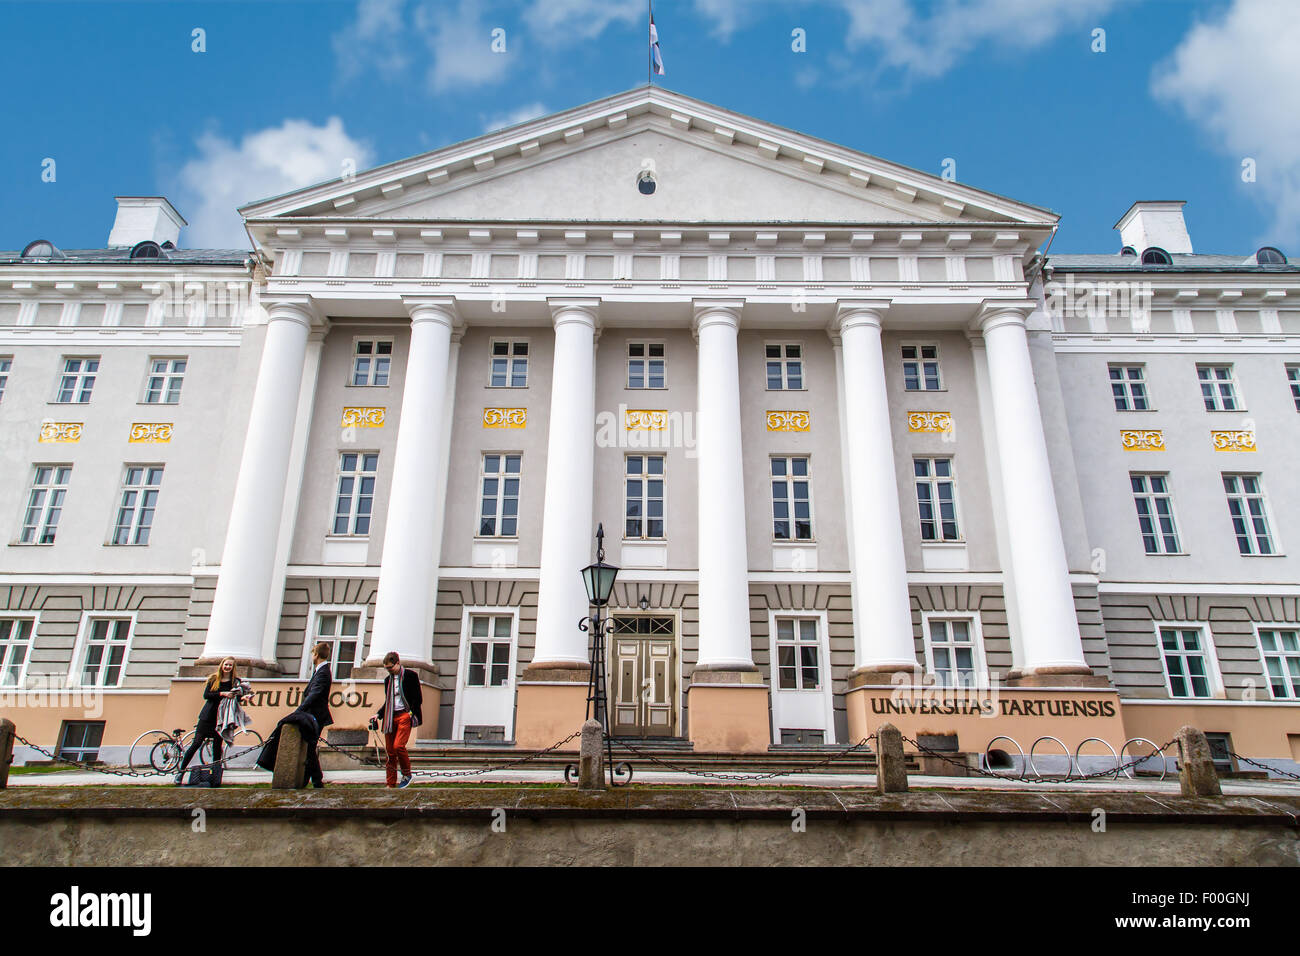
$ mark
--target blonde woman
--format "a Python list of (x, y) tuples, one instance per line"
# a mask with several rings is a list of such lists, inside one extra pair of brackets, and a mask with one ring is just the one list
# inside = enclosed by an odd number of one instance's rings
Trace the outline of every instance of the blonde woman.
[(224, 742), (217, 729), (218, 717), (222, 700), (235, 698), (248, 687), (238, 679), (236, 661), (232, 658), (224, 658), (207, 681), (203, 693), (205, 702), (199, 716), (192, 743), (184, 755), (175, 780), (177, 786), (182, 783), (185, 768), (207, 739), (211, 739), (213, 743), (213, 763), (221, 762)]

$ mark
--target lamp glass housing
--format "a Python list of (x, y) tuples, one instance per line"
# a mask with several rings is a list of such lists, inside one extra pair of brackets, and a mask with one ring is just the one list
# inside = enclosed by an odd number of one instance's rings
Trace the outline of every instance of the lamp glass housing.
[(610, 598), (619, 568), (599, 561), (584, 568), (581, 573), (590, 603), (597, 606), (605, 606)]

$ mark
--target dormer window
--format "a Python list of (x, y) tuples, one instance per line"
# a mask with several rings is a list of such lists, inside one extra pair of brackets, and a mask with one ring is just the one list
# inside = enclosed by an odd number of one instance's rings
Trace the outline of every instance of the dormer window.
[(1172, 265), (1172, 259), (1169, 253), (1158, 247), (1149, 247), (1142, 253), (1141, 262), (1142, 265)]
[(1126, 245), (1121, 249), (1120, 254), (1122, 256), (1129, 256), (1136, 257), (1136, 250), (1131, 246)]
[(1277, 249), (1273, 247), (1262, 247), (1255, 253), (1255, 260), (1258, 265), (1284, 266), (1288, 264), (1287, 258)]
[(156, 259), (162, 256), (161, 248), (157, 243), (150, 240), (146, 240), (136, 244), (132, 249), (130, 253), (130, 259)]
[(28, 244), (21, 253), (21, 258), (65, 258), (64, 253), (47, 240), (37, 240)]
[(637, 181), (637, 187), (640, 193), (644, 195), (652, 195), (656, 190), (657, 184), (653, 173), (647, 170), (643, 170), (638, 176)]

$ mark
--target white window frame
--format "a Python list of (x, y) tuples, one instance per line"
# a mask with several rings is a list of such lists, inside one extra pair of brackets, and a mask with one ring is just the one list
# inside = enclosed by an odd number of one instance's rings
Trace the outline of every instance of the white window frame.
[[(960, 493), (955, 461), (956, 456), (952, 454), (945, 455), (912, 455), (913, 469), (911, 476), (913, 496), (916, 503), (918, 523), (918, 538), (922, 546), (965, 543), (963, 514), (960, 502)], [(937, 483), (946, 480), (952, 484), (953, 521), (956, 525), (957, 536), (953, 538), (943, 537), (942, 519), (939, 503)], [(933, 497), (934, 517), (938, 537), (926, 539), (923, 533), (924, 520), (920, 511), (921, 500), (917, 492), (917, 483), (923, 481), (930, 484)], [(933, 464), (937, 460), (948, 460), (951, 473), (947, 477), (935, 476)], [(924, 478), (915, 474), (915, 463), (918, 459), (930, 461), (930, 474)]]
[[(116, 502), (108, 537), (107, 545), (113, 547), (147, 547), (153, 530), (156, 525), (161, 489), (161, 481), (166, 472), (164, 463), (149, 463), (125, 463), (122, 469)], [(144, 542), (138, 540), (141, 528), (141, 517), (144, 509), (142, 502), (144, 495), (151, 491), (155, 493), (152, 511)], [(121, 526), (123, 513), (127, 509), (126, 496), (132, 492), (136, 494), (135, 503), (130, 506), (132, 514), (128, 526), (128, 541), (118, 542), (118, 531)], [(149, 471), (156, 469), (161, 473), (158, 485), (139, 484), (127, 485), (131, 469), (141, 469), (143, 481), (147, 480)]]
[[(139, 404), (154, 406), (170, 406), (179, 404), (186, 374), (189, 368), (189, 357), (182, 355), (153, 355), (148, 358), (142, 392)], [(154, 379), (160, 379), (162, 384), (158, 391), (159, 399), (151, 402), (150, 397), (153, 391), (151, 384)], [(159, 362), (166, 362), (166, 369), (161, 372), (154, 372), (154, 365)], [(176, 362), (185, 363), (184, 368), (178, 372), (173, 369)], [(173, 391), (174, 382), (175, 401), (167, 400)]]
[[(60, 362), (60, 369), (56, 378), (54, 398), (51, 403), (66, 405), (89, 404), (93, 393), (93, 388), (101, 372), (102, 355), (62, 355)], [(93, 371), (82, 368), (75, 372), (66, 371), (68, 363), (75, 361), (84, 363), (92, 361), (97, 364)], [(71, 391), (72, 397), (66, 401), (61, 400), (64, 379), (71, 375), (74, 380), (74, 387)], [(89, 390), (86, 385), (88, 378), (90, 382)], [(84, 401), (79, 397), (85, 393)]]
[[(533, 352), (530, 337), (491, 337), (489, 341), (488, 349), (489, 355), (487, 388), (524, 389), (528, 388), (531, 374), (531, 361)], [(524, 382), (520, 385), (512, 384), (515, 361), (520, 357), (515, 355), (514, 351), (516, 344), (523, 344), (527, 350), (523, 357), (524, 367)], [(493, 385), (493, 368), (495, 361), (502, 357), (506, 360), (505, 381), (502, 385)], [(495, 355), (495, 346), (500, 343), (507, 343), (507, 353), (504, 357)]]
[[(763, 361), (765, 390), (770, 391), (807, 391), (807, 362), (806, 343), (802, 341), (784, 340), (769, 340), (763, 342)], [(768, 364), (773, 361), (778, 361), (780, 365), (780, 386), (773, 389), (768, 372)], [(790, 386), (789, 363), (793, 361), (799, 362), (799, 386), (795, 387)], [(773, 347), (781, 348), (781, 355), (779, 359), (768, 358), (767, 350)], [(789, 347), (796, 347), (800, 350), (797, 359), (789, 357), (788, 352)]]
[[(380, 452), (376, 449), (339, 451), (333, 492), (330, 502), (330, 513), (327, 536), (331, 538), (359, 540), (369, 538), (375, 521), (375, 500), (377, 496)], [(368, 516), (370, 524), (365, 532), (359, 532), (355, 530), (359, 514), (358, 509), (359, 501), (363, 496), (360, 491), (362, 481), (367, 476), (372, 477), (374, 481), (371, 496), (371, 510)], [(352, 477), (354, 481), (353, 489), (350, 493), (347, 531), (335, 531), (337, 521), (340, 516), (338, 509), (339, 500), (342, 496), (341, 485), (344, 477)], [(343, 468), (346, 455), (356, 455), (358, 459), (358, 470), (344, 472)], [(376, 459), (374, 472), (364, 470), (365, 458), (369, 455), (374, 455)]]
[[(470, 627), (470, 616), (510, 616), (512, 620), (511, 651), (507, 684), (508, 693), (513, 697), (515, 693), (520, 638), (519, 607), (476, 605), (463, 607), (459, 643), (452, 739), (463, 740), (465, 727), (464, 710), (462, 703), (463, 694), (467, 688), (469, 647), (471, 642)], [(514, 740), (515, 707), (511, 707), (506, 716), (504, 736), (506, 741)], [(468, 688), (472, 690), (487, 689), (499, 689), (490, 687), (483, 688)]]
[[(905, 393), (918, 393), (946, 391), (946, 387), (943, 373), (940, 346), (936, 341), (904, 341), (899, 344), (900, 365), (902, 370), (903, 388)], [(923, 358), (921, 350), (927, 348), (935, 349), (933, 359), (938, 383), (933, 389), (925, 386), (924, 364), (932, 359)], [(907, 365), (913, 362), (917, 365), (917, 373), (918, 389), (907, 389)], [(916, 359), (909, 359), (903, 354), (903, 350), (914, 347), (917, 351)]]
[[(1227, 362), (1202, 362), (1196, 364), (1197, 376), (1197, 383), (1200, 388), (1203, 408), (1208, 412), (1243, 412), (1247, 409), (1240, 386), (1235, 377), (1235, 363)], [(1229, 387), (1234, 407), (1225, 408), (1221, 387), (1225, 384)], [(1212, 406), (1205, 407), (1205, 384), (1212, 384)], [(1228, 379), (1221, 379), (1213, 376), (1213, 369), (1224, 368), (1228, 370)], [(1211, 369), (1211, 378), (1207, 380), (1201, 378), (1202, 369)]]
[[(1189, 554), (1181, 521), (1178, 517), (1175, 499), (1173, 494), (1170, 472), (1156, 472), (1136, 471), (1127, 473), (1129, 494), (1134, 502), (1135, 510), (1134, 514), (1139, 518), (1139, 542), (1143, 547), (1142, 555), (1152, 557)], [(1168, 500), (1170, 517), (1178, 549), (1174, 551), (1165, 550), (1164, 533), (1160, 530), (1157, 513), (1153, 510), (1155, 534), (1159, 549), (1155, 551), (1147, 551), (1141, 528), (1141, 516), (1137, 509), (1137, 498), (1139, 493), (1132, 489), (1132, 478), (1140, 476), (1148, 479), (1146, 483), (1147, 490), (1140, 494), (1154, 503), (1155, 492), (1150, 490), (1150, 477), (1164, 478), (1166, 489), (1163, 494)]]
[[(780, 710), (780, 696), (786, 694), (810, 695), (820, 693), (823, 700), (824, 744), (837, 744), (834, 714), (833, 676), (829, 640), (829, 616), (826, 610), (801, 610), (772, 608), (768, 613), (769, 655), (769, 679), (773, 698), (771, 734), (773, 743), (779, 744), (783, 720), (787, 717)], [(817, 642), (819, 650), (819, 674), (822, 686), (818, 690), (784, 689), (779, 688), (777, 618), (811, 619), (817, 622)]]
[[(395, 349), (395, 339), (391, 336), (354, 336), (352, 344), (352, 353), (345, 387), (366, 388), (386, 388), (390, 386), (393, 372), (393, 361)], [(379, 346), (382, 342), (390, 346), (387, 354), (388, 364), (385, 383), (377, 383), (377, 364), (380, 357)], [(364, 382), (356, 382), (358, 359), (368, 358), (368, 368)], [(372, 345), (372, 352), (367, 356), (361, 355), (359, 351), (362, 342)]]
[[(769, 468), (767, 477), (769, 502), (771, 507), (771, 534), (773, 543), (784, 545), (789, 544), (816, 544), (816, 514), (813, 489), (811, 454), (770, 454), (769, 459)], [(772, 483), (782, 477), (772, 474), (772, 461), (779, 460), (785, 461), (787, 470), (784, 480), (789, 484), (795, 480), (792, 471), (791, 462), (795, 459), (804, 459), (807, 464), (807, 473), (804, 477), (808, 483), (809, 537), (801, 538), (795, 536), (794, 493), (791, 485), (787, 500), (789, 508), (789, 515), (787, 522), (790, 527), (791, 535), (783, 539), (776, 536), (776, 524), (778, 520), (775, 514), (776, 501), (772, 491)]]
[(1246, 557), (1263, 557), (1267, 558), (1285, 556), (1279, 540), (1267, 493), (1263, 486), (1262, 474), (1258, 472), (1223, 472), (1220, 479), (1234, 478), (1238, 480), (1238, 487), (1242, 487), (1241, 478), (1254, 478), (1260, 491), (1253, 495), (1242, 490), (1231, 492), (1224, 488), (1225, 498), (1229, 503), (1229, 518), (1232, 522), (1231, 499), (1238, 498), (1246, 505), (1246, 518), (1250, 518), (1248, 503), (1251, 497), (1259, 499), (1265, 530), (1271, 551), (1265, 553), (1259, 550), (1259, 537), (1252, 520), (1247, 522), (1247, 536), (1252, 550), (1244, 552), (1240, 551), (1240, 541), (1235, 528), (1231, 529), (1232, 537), (1240, 555)]
[(1262, 645), (1262, 631), (1288, 631), (1296, 634), (1300, 639), (1300, 624), (1292, 623), (1277, 623), (1255, 622), (1254, 626), (1257, 648), (1260, 653), (1260, 660), (1264, 682), (1270, 693), (1270, 700), (1287, 701), (1300, 701), (1300, 688), (1294, 685), (1300, 682), (1290, 677), (1290, 673), (1285, 664), (1288, 657), (1300, 657), (1300, 652), (1293, 653), (1282, 651), (1271, 652), (1274, 657), (1281, 657), (1284, 664), (1285, 679), (1290, 694), (1279, 697), (1274, 691), (1267, 664), (1267, 657), (1270, 652), (1266, 652)]
[[(631, 452), (624, 455), (624, 465), (622, 477), (624, 506), (623, 529), (623, 541), (635, 541), (665, 542), (668, 538), (669, 502), (667, 491), (667, 453), (659, 453)], [(663, 513), (661, 518), (663, 534), (659, 536), (649, 536), (649, 523), (652, 519), (647, 512), (648, 501), (653, 500), (648, 493), (648, 483), (652, 478), (656, 478), (662, 482), (662, 494), (660, 498)], [(642, 491), (639, 501), (641, 511), (640, 518), (643, 533), (639, 535), (629, 535), (627, 525), (631, 517), (628, 513), (629, 498), (627, 488), (628, 479), (638, 478), (642, 484)], [(638, 475), (631, 475), (628, 471), (628, 460), (631, 456), (643, 459), (642, 472)], [(653, 475), (647, 471), (650, 458), (659, 458), (663, 464), (660, 474)]]
[[(1154, 622), (1155, 649), (1159, 657), (1165, 681), (1165, 689), (1169, 699), (1176, 701), (1189, 701), (1225, 699), (1226, 693), (1217, 657), (1217, 647), (1207, 622), (1199, 621), (1175, 621), (1163, 620)], [(1180, 697), (1174, 695), (1161, 633), (1162, 629), (1198, 630), (1201, 637), (1202, 654), (1207, 660), (1207, 674), (1210, 693), (1209, 697)]]
[[(19, 534), (15, 543), (22, 546), (32, 546), (51, 547), (57, 542), (58, 526), (57, 521), (54, 527), (54, 539), (47, 542), (40, 540), (44, 535), (48, 527), (51, 507), (52, 491), (60, 488), (64, 493), (59, 505), (60, 520), (65, 512), (73, 468), (72, 463), (33, 463), (27, 488), (28, 493), (23, 504), (19, 524)], [(32, 506), (32, 499), (37, 490), (39, 471), (43, 468), (51, 468), (57, 479), (58, 469), (68, 468), (68, 483), (61, 485), (49, 483), (42, 486), (46, 492), (41, 509), (40, 519), (34, 527), (34, 538), (30, 541), (23, 541), (27, 526), (27, 516)]]
[[(626, 342), (625, 355), (627, 364), (625, 386), (628, 390), (641, 391), (660, 391), (667, 388), (667, 348), (664, 340), (655, 340), (637, 339)], [(663, 368), (662, 375), (663, 385), (650, 385), (650, 366), (653, 361), (661, 361)], [(642, 378), (645, 384), (638, 386), (632, 384), (632, 362), (641, 362), (643, 366)], [(644, 355), (635, 358), (631, 353), (632, 346), (641, 346), (645, 351)], [(663, 355), (654, 357), (649, 354), (651, 346), (657, 346), (663, 350)]]
[[(934, 676), (938, 673), (934, 659), (930, 625), (931, 621), (942, 622), (962, 621), (968, 624), (973, 646), (973, 683), (969, 686), (975, 688), (989, 688), (990, 678), (984, 644), (980, 613), (971, 611), (955, 611), (933, 610), (921, 612), (921, 623), (924, 647), (926, 673)], [(941, 687), (954, 687), (959, 685), (937, 684)]]
[[(122, 688), (131, 659), (131, 652), (136, 632), (138, 611), (116, 611), (109, 609), (91, 609), (83, 611), (78, 628), (78, 633), (70, 659), (67, 677), (65, 682), (67, 687), (98, 687), (104, 689)], [(82, 675), (84, 671), (84, 656), (88, 647), (93, 624), (97, 620), (128, 620), (128, 631), (118, 683), (113, 685), (93, 684), (82, 684)]]
[(9, 376), (12, 370), (12, 364), (14, 356), (11, 354), (0, 354), (0, 401), (3, 401), (3, 397), (6, 390)]
[(0, 613), (0, 622), (6, 621), (13, 622), (13, 626), (17, 626), (24, 622), (30, 623), (30, 631), (26, 644), (27, 650), (15, 684), (4, 684), (4, 677), (8, 670), (11, 650), (17, 643), (11, 637), (0, 643), (0, 687), (21, 689), (25, 687), (28, 673), (36, 643), (40, 622), (40, 613), (34, 610), (29, 612), (19, 610)]
[(354, 672), (364, 659), (366, 639), (367, 612), (369, 606), (362, 604), (311, 604), (309, 608), (308, 623), (300, 666), (300, 679), (310, 679), (313, 672), (311, 657), (311, 648), (323, 639), (331, 643), (334, 659), (330, 661), (331, 676), (334, 681), (350, 680), (355, 678), (340, 678), (335, 675), (338, 662), (338, 636), (331, 638), (318, 638), (318, 626), (320, 617), (327, 614), (344, 615), (359, 614), (357, 642), (352, 664)]
[(1285, 367), (1288, 381), (1293, 401), (1297, 412), (1300, 412), (1300, 364), (1294, 363), (1286, 363)]
[[(488, 450), (480, 452), (480, 467), (475, 500), (475, 538), (491, 541), (518, 539), (519, 523), (522, 519), (521, 510), (519, 506), (522, 496), (522, 460), (524, 456), (522, 451), (496, 451)], [(499, 485), (496, 497), (496, 508), (494, 520), (495, 532), (486, 535), (482, 530), (484, 491), (484, 480), (490, 476), (498, 479)], [(505, 496), (505, 481), (513, 475), (519, 482), (518, 493), (515, 497), (516, 503), (516, 512), (514, 516), (503, 515)], [(485, 470), (487, 456), (495, 456), (501, 458), (501, 470), (489, 475)], [(504, 534), (501, 529), (503, 520), (508, 517), (513, 517), (517, 524), (513, 534)], [(518, 457), (520, 461), (518, 473), (509, 473), (506, 469), (506, 457)]]
[[(1107, 381), (1111, 389), (1112, 401), (1117, 412), (1126, 412), (1145, 413), (1155, 411), (1151, 401), (1150, 392), (1146, 378), (1146, 364), (1142, 362), (1109, 362), (1107, 366)], [(1146, 408), (1137, 408), (1134, 390), (1135, 385), (1140, 387), (1142, 399)], [(1133, 369), (1137, 369), (1140, 375), (1135, 379), (1128, 374)], [(1121, 372), (1121, 377), (1117, 379), (1112, 375), (1117, 370)], [(1115, 394), (1117, 386), (1122, 394)], [(1120, 406), (1121, 400), (1124, 404)]]

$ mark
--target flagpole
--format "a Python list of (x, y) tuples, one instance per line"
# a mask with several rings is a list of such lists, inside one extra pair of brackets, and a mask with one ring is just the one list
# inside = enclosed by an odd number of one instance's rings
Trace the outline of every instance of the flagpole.
[(653, 15), (653, 11), (652, 0), (647, 0), (649, 17), (647, 31), (647, 86), (653, 85), (653, 41), (652, 37)]

